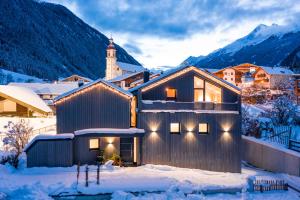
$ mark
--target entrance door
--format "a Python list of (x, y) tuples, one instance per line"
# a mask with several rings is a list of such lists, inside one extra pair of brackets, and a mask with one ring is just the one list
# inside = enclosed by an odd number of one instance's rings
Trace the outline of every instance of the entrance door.
[(126, 164), (132, 164), (134, 159), (134, 139), (133, 137), (129, 138), (122, 138), (121, 136), (120, 141), (120, 154), (121, 158), (125, 165)]

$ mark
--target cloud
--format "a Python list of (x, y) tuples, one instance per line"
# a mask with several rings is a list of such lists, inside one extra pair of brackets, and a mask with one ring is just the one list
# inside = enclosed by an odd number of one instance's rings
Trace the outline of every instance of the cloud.
[(139, 54), (143, 54), (142, 50), (132, 42), (128, 43), (123, 44), (123, 47), (130, 53)]
[(244, 36), (254, 29), (259, 24), (265, 24), (270, 25), (275, 22), (282, 25), (291, 24), (299, 24), (300, 16), (300, 5), (297, 0), (162, 0), (158, 1), (154, 0), (105, 0), (101, 1), (89, 0), (49, 0), (49, 1), (63, 4), (89, 24), (96, 28), (101, 32), (107, 35), (113, 34), (114, 39), (116, 43), (121, 45), (127, 50), (136, 58), (147, 66), (168, 65), (175, 65), (181, 63), (186, 57), (191, 56), (205, 55), (216, 49), (221, 47), (239, 38)]

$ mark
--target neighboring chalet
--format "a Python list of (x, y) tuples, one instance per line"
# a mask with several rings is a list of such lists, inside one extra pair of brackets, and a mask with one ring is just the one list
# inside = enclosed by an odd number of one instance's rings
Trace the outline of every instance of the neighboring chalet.
[(37, 136), (25, 149), (27, 156), (27, 166), (70, 166), (76, 164), (94, 164), (102, 149), (107, 159), (114, 153), (119, 154), (126, 165), (159, 164), (226, 172), (241, 172), (241, 105), (239, 88), (200, 69), (192, 66), (187, 66), (171, 70), (160, 76), (127, 91), (106, 81), (100, 79), (63, 94), (55, 99), (55, 104), (57, 111), (57, 136)]
[(241, 88), (250, 87), (256, 87), (264, 89), (276, 89), (284, 87), (288, 85), (293, 82), (293, 74), (294, 74), (291, 70), (281, 67), (271, 67), (259, 66), (247, 63), (239, 65), (228, 67), (212, 73), (222, 79), (228, 82)]
[(29, 89), (21, 87), (13, 86), (1, 85), (0, 88), (0, 116), (9, 116), (28, 117), (39, 116), (39, 117), (43, 116), (47, 116), (52, 114), (52, 111), (46, 104), (39, 96)]
[(79, 87), (79, 82), (56, 82), (54, 83), (9, 83), (9, 85), (14, 86), (16, 86), (30, 89), (31, 90), (37, 94), (53, 111), (54, 113), (55, 111), (55, 109), (53, 103), (54, 98), (55, 98), (60, 95), (74, 89)]
[(72, 75), (68, 77), (59, 79), (59, 82), (79, 82), (88, 83), (94, 81), (86, 77), (80, 76), (75, 74), (73, 75)]

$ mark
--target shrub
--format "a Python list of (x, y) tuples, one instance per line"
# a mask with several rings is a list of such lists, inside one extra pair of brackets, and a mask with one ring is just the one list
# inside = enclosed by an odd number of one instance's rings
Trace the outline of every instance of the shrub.
[(111, 160), (115, 161), (114, 162), (113, 165), (119, 165), (120, 166), (122, 164), (121, 157), (117, 154), (114, 153), (110, 159)]

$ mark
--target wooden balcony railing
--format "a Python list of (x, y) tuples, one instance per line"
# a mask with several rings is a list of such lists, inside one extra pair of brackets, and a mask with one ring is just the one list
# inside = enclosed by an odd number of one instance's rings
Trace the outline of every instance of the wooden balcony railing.
[(142, 100), (139, 106), (140, 111), (141, 110), (212, 110), (233, 111), (240, 111), (240, 104), (238, 103), (222, 103), (202, 102), (184, 102), (164, 101), (154, 101)]

